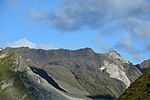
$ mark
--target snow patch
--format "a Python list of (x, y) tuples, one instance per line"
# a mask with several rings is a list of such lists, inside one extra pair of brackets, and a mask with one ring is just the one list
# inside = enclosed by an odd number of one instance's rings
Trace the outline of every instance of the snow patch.
[(37, 81), (38, 79), (38, 83), (41, 83), (40, 79), (38, 77)]
[(31, 59), (27, 59), (26, 61), (31, 61)]
[(106, 67), (101, 67), (98, 69), (102, 72), (105, 68)]
[(108, 72), (111, 78), (115, 78), (123, 82), (126, 86), (126, 88), (129, 87), (130, 83), (131, 83), (127, 76), (126, 75), (126, 74), (123, 69), (124, 69), (123, 66), (120, 66), (114, 63), (110, 63), (107, 61), (102, 62), (105, 64), (100, 68), (103, 68), (104, 69), (105, 67), (107, 74)]

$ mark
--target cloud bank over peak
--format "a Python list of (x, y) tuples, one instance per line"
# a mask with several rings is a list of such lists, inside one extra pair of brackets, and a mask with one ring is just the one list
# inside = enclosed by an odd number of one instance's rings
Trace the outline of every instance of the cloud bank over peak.
[[(102, 35), (107, 35), (107, 37), (116, 33), (122, 31), (122, 30), (126, 31), (126, 34), (124, 38), (119, 41), (114, 45), (112, 45), (111, 49), (120, 49), (126, 52), (132, 56), (134, 56), (134, 58), (139, 59), (141, 55), (141, 51), (148, 52), (147, 45), (150, 45), (150, 15), (150, 0), (64, 0), (64, 3), (57, 7), (54, 11), (50, 11), (45, 14), (45, 11), (44, 13), (40, 12), (32, 12), (32, 17), (42, 19), (46, 21), (49, 25), (57, 30), (64, 32), (74, 32), (84, 28), (92, 29), (100, 31), (99, 35), (104, 36)], [(135, 42), (136, 40), (136, 45), (137, 43), (141, 46), (134, 47)], [(142, 41), (143, 42), (145, 43), (141, 45)], [(107, 45), (109, 44), (104, 44)]]

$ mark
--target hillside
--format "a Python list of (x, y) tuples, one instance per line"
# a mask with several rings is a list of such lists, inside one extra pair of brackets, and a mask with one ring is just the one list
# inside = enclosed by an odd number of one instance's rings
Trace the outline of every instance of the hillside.
[(1, 87), (1, 92), (0, 98), (8, 100), (11, 98), (14, 100), (31, 100), (47, 100), (66, 100), (79, 99), (84, 100), (93, 99), (97, 100), (98, 99), (110, 99), (108, 100), (114, 99), (120, 96), (124, 91), (124, 90), (128, 88), (131, 83), (141, 75), (141, 73), (132, 63), (128, 61), (123, 59), (116, 51), (112, 51), (104, 54), (96, 53), (90, 48), (85, 48), (77, 50), (66, 50), (64, 49), (52, 50), (32, 49), (23, 47), (21, 48), (7, 48), (1, 51), (0, 58), (1, 62), (0, 71), (1, 77), (0, 75)]
[(23, 100), (32, 100), (33, 98), (32, 94), (29, 91), (24, 85), (20, 78), (22, 74), (22, 72), (18, 71), (15, 72), (13, 67), (15, 67), (14, 62), (13, 64), (13, 60), (14, 54), (13, 53), (3, 52), (1, 50), (0, 55), (1, 53), (0, 58), (0, 88), (1, 86), (0, 91), (0, 100), (11, 100), (9, 99), (16, 100), (18, 99)]
[(120, 100), (149, 100), (150, 98), (150, 70), (147, 71), (139, 78), (134, 82), (133, 81), (133, 85), (132, 83), (131, 86), (117, 99)]
[(80, 96), (82, 97), (77, 97), (66, 95), (65, 92), (61, 91), (60, 91), (54, 87), (52, 86), (54, 85), (49, 84), (48, 81), (43, 78), (37, 74), (34, 73), (29, 66), (27, 66), (21, 57), (13, 52), (2, 50), (4, 51), (0, 51), (0, 100), (67, 100), (80, 98), (81, 100), (87, 97)]

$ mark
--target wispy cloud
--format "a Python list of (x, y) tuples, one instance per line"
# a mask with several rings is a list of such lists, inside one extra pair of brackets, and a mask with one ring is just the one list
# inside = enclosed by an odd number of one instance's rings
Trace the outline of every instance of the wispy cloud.
[(21, 1), (19, 0), (1, 0), (4, 1), (5, 5), (10, 8), (16, 10), (20, 8), (21, 6)]
[[(66, 0), (66, 2), (60, 6), (55, 10), (53, 12), (49, 12), (49, 14), (45, 16), (42, 16), (48, 21), (50, 25), (62, 31), (74, 31), (80, 29), (84, 27), (97, 28), (103, 27), (105, 23), (106, 24), (111, 23), (111, 21), (117, 20), (119, 24), (121, 20), (122, 23), (121, 24), (127, 23), (126, 21), (128, 20), (128, 23), (134, 23), (134, 19), (130, 19), (130, 17), (136, 18), (135, 19), (135, 21), (142, 21), (144, 18), (144, 22), (147, 19), (142, 17), (144, 16), (150, 12), (150, 6), (149, 8), (150, 1), (148, 0)], [(34, 18), (36, 14), (38, 16), (41, 14), (37, 14), (34, 12), (33, 16)], [(134, 25), (133, 24), (128, 27), (134, 27)], [(41, 15), (44, 15), (42, 12)], [(147, 17), (148, 18), (147, 20), (149, 20), (149, 18)]]
[[(115, 34), (113, 32), (114, 28), (118, 30), (124, 29), (124, 30), (128, 31), (131, 35), (133, 37), (141, 38), (141, 39), (145, 38), (149, 39), (150, 37), (150, 33), (149, 35), (150, 30), (149, 25), (150, 27), (150, 9), (149, 4), (150, 6), (150, 0), (65, 0), (64, 4), (61, 4), (63, 5), (57, 7), (52, 13), (52, 11), (48, 11), (40, 12), (33, 11), (30, 13), (32, 17), (37, 18), (39, 18), (47, 21), (51, 27), (53, 27), (57, 29), (58, 30), (68, 32), (72, 31), (76, 31), (85, 27), (89, 28), (102, 30), (103, 29), (109, 30), (113, 29), (111, 33)], [(100, 34), (106, 34), (104, 33), (106, 32), (102, 33)]]
[(34, 43), (25, 38), (18, 40), (11, 43), (6, 43), (6, 45), (4, 46), (9, 47), (26, 47), (40, 49), (59, 49), (57, 47), (50, 44), (45, 44), (39, 43), (41, 44)]
[(36, 44), (35, 44), (28, 40), (24, 38), (19, 40), (12, 42), (14, 43), (7, 43), (7, 46), (12, 47), (23, 47), (36, 48)]
[[(149, 4), (150, 6), (150, 0), (64, 0), (64, 3), (56, 7), (56, 9), (52, 11), (31, 11), (30, 14), (33, 18), (42, 20), (55, 29), (64, 32), (74, 32), (79, 30), (83, 28), (87, 28), (94, 29), (98, 30), (100, 35), (107, 35), (107, 37), (110, 37), (110, 33), (112, 35), (117, 33), (119, 31), (124, 30), (129, 34), (128, 38), (126, 37), (125, 36), (123, 40), (120, 39), (120, 41), (116, 42), (115, 46), (106, 46), (107, 48), (110, 47), (114, 47), (119, 48), (123, 50), (136, 58), (136, 56), (140, 57), (141, 53), (140, 49), (143, 48), (147, 48), (146, 45), (142, 45), (138, 47), (135, 48), (134, 45), (141, 45), (140, 41), (142, 41), (146, 40), (150, 43), (150, 9)], [(121, 31), (120, 34), (122, 34)], [(137, 41), (137, 43), (134, 42)]]
[(134, 45), (132, 41), (132, 39), (130, 35), (127, 35), (125, 38), (116, 43), (117, 44), (113, 47), (112, 48), (112, 49), (116, 48), (115, 49), (123, 51), (128, 54), (134, 58), (134, 60), (138, 60), (139, 61), (143, 60), (143, 56), (141, 55), (141, 51), (139, 49), (135, 49)]
[(146, 46), (145, 50), (149, 52), (150, 50), (150, 44)]

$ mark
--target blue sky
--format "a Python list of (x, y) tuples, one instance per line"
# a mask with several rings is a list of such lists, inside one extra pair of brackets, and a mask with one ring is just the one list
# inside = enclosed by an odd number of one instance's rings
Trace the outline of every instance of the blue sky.
[(95, 52), (107, 52), (111, 50), (116, 50), (127, 59), (134, 63), (138, 63), (146, 59), (150, 59), (150, 52), (149, 54), (150, 46), (150, 6), (149, 8), (150, 2), (149, 0), (86, 0), (0, 0), (0, 41), (1, 47), (11, 46), (12, 47), (23, 46), (27, 46), (35, 48), (52, 49), (60, 48), (71, 49), (76, 49), (88, 47), (92, 48)]

